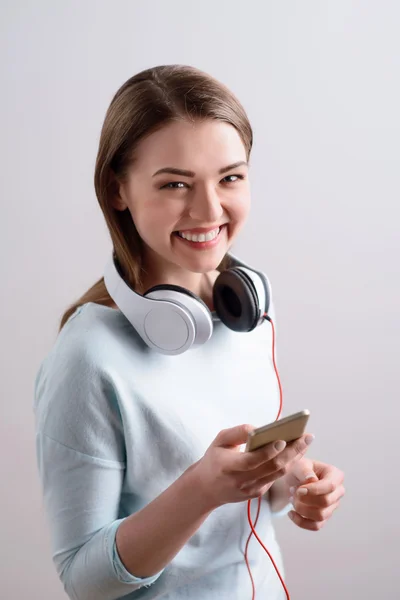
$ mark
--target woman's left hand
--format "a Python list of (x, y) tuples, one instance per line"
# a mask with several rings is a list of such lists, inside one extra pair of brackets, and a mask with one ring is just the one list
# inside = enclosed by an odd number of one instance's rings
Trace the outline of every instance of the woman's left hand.
[(336, 467), (318, 461), (302, 458), (294, 463), (293, 468), (285, 477), (290, 488), (290, 492), (292, 496), (290, 500), (295, 508), (289, 512), (289, 516), (294, 523), (301, 528), (313, 531), (318, 531), (325, 525), (339, 505), (341, 499), (345, 493), (345, 489), (343, 485), (344, 473)]

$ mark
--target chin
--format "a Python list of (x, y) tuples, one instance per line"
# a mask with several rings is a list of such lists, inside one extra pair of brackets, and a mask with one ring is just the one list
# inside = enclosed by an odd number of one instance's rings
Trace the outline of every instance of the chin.
[(218, 253), (218, 255), (206, 257), (200, 255), (190, 260), (189, 259), (185, 260), (179, 261), (180, 266), (192, 272), (201, 273), (205, 273), (215, 271), (221, 262), (227, 252), (222, 253), (224, 254)]

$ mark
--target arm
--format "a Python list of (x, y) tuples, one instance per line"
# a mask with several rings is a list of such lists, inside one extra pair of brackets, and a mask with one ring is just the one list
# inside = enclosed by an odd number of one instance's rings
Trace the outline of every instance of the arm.
[(37, 433), (37, 449), (47, 516), (50, 523), (54, 563), (65, 590), (71, 600), (114, 600), (155, 582), (162, 573), (164, 568), (197, 530), (211, 512), (211, 505), (197, 490), (193, 465), (157, 498), (141, 510), (124, 519), (118, 519), (118, 507), (124, 472), (124, 464), (86, 455), (65, 446), (41, 433)]
[(71, 600), (114, 600), (154, 582), (160, 574), (151, 579), (139, 579), (124, 571), (114, 557), (115, 536), (118, 527), (122, 521), (118, 514), (120, 497), (124, 476), (125, 466), (122, 462), (91, 456), (71, 448), (39, 431), (36, 436), (37, 457), (43, 492), (46, 517), (50, 531), (53, 562), (66, 593)]
[(116, 542), (118, 553), (127, 570), (143, 578), (151, 576), (162, 570), (174, 557), (197, 530), (211, 512), (213, 507), (206, 504), (197, 488), (194, 470), (194, 464), (187, 471), (159, 496), (144, 508), (123, 521), (117, 531)]
[[(179, 550), (207, 516), (208, 508), (199, 503), (191, 473), (181, 477), (159, 498), (140, 512), (139, 518), (134, 515), (125, 519), (120, 518), (119, 508), (126, 467), (124, 432), (117, 401), (117, 393), (110, 378), (88, 355), (87, 350), (64, 348), (41, 370), (36, 383), (36, 450), (47, 520), (50, 531), (53, 560), (65, 590), (71, 600), (114, 600), (155, 582), (161, 574), (161, 569)], [(159, 530), (161, 517), (170, 514), (171, 527), (180, 528), (180, 532), (162, 553), (161, 558), (143, 552), (142, 545), (151, 548), (147, 538), (154, 536), (153, 544), (161, 539)], [(151, 577), (139, 577), (131, 566), (140, 570), (139, 575), (151, 572)], [(117, 549), (116, 534), (120, 527), (119, 544)], [(119, 551), (126, 562), (128, 570), (120, 559)], [(163, 529), (165, 536), (169, 536), (169, 529)], [(154, 564), (147, 561), (156, 559)]]

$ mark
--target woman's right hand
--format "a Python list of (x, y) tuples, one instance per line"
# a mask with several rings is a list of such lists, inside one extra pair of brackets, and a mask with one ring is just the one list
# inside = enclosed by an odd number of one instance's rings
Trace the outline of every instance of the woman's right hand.
[(307, 434), (287, 444), (282, 441), (274, 442), (252, 452), (240, 452), (240, 446), (247, 442), (248, 433), (255, 428), (250, 425), (242, 425), (220, 431), (202, 458), (193, 466), (196, 473), (196, 480), (203, 496), (213, 509), (224, 504), (240, 502), (258, 497), (266, 493), (275, 481), (287, 473), (294, 462), (304, 455), (313, 439), (313, 435)]

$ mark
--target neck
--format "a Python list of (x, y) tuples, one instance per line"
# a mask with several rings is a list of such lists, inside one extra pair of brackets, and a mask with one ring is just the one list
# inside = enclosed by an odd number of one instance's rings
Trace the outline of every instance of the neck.
[(219, 274), (218, 270), (204, 273), (191, 272), (181, 268), (173, 264), (169, 264), (167, 269), (165, 265), (152, 264), (150, 269), (148, 265), (144, 263), (142, 273), (142, 283), (138, 292), (143, 294), (152, 287), (162, 284), (167, 285), (176, 285), (185, 288), (201, 298), (210, 310), (214, 310), (213, 301), (213, 286), (215, 281)]

